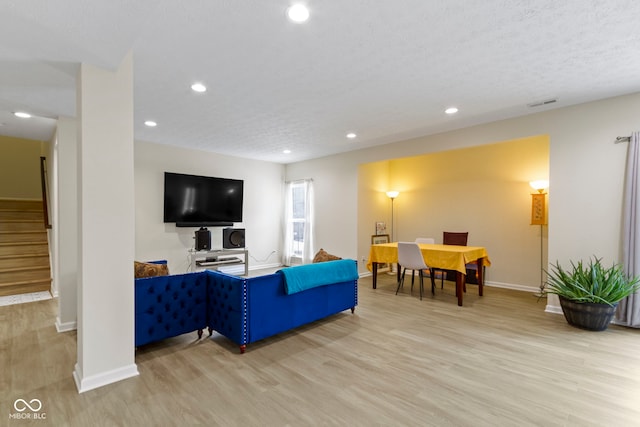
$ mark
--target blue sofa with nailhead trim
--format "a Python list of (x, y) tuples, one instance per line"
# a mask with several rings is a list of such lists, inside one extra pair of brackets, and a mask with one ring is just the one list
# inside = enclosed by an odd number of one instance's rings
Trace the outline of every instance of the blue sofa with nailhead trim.
[[(210, 335), (213, 330), (237, 343), (240, 347), (240, 352), (244, 354), (247, 344), (254, 342), (349, 309), (353, 312), (358, 302), (357, 275), (357, 264), (355, 260), (348, 260), (353, 262), (353, 275), (355, 279), (337, 283), (329, 283), (293, 294), (287, 294), (283, 274), (277, 273), (249, 278), (233, 276), (217, 271), (207, 271), (209, 281), (207, 289), (208, 295), (208, 323)], [(323, 267), (339, 261), (328, 261)]]

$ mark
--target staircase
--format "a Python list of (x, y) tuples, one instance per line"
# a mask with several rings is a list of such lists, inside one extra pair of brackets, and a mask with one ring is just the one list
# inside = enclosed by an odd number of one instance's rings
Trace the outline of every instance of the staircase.
[(44, 223), (42, 201), (6, 199), (0, 199), (0, 296), (4, 296), (43, 291), (50, 291), (51, 283), (51, 276), (47, 235)]

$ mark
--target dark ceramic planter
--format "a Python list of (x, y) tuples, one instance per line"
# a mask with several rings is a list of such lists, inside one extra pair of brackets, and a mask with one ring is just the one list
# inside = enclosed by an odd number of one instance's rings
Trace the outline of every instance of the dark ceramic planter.
[(567, 322), (571, 325), (578, 328), (594, 331), (601, 331), (606, 330), (616, 312), (617, 303), (613, 306), (597, 303), (580, 303), (569, 300), (559, 296), (560, 304)]

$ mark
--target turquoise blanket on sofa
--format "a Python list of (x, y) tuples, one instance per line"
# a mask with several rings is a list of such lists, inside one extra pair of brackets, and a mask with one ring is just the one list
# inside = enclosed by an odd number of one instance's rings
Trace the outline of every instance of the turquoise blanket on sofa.
[(358, 279), (357, 265), (355, 261), (350, 259), (345, 259), (318, 263), (308, 264), (281, 269), (277, 272), (284, 276), (285, 291), (288, 295), (316, 287), (334, 283), (340, 283)]

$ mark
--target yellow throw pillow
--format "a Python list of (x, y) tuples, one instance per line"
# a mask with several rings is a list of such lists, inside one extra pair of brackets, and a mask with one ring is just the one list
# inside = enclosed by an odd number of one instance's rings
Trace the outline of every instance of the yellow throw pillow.
[(314, 263), (330, 261), (335, 260), (340, 260), (343, 258), (328, 253), (323, 249), (321, 248), (315, 256), (312, 262)]
[(134, 272), (135, 278), (140, 278), (169, 275), (169, 272), (167, 264), (160, 264), (146, 263), (134, 261)]

